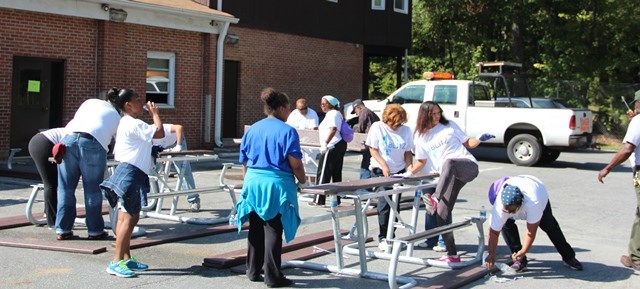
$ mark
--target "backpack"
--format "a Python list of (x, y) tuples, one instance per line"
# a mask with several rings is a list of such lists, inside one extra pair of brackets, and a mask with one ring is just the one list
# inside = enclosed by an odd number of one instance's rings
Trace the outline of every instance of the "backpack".
[(342, 119), (342, 122), (340, 130), (340, 135), (342, 139), (346, 142), (350, 142), (352, 141), (354, 137), (354, 133), (352, 129), (344, 119)]

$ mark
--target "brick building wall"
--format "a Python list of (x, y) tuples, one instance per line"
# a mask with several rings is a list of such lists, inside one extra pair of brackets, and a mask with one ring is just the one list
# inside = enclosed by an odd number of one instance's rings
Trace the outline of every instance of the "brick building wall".
[(95, 97), (113, 87), (128, 87), (144, 94), (146, 87), (146, 64), (148, 51), (173, 52), (176, 58), (175, 85), (175, 108), (161, 110), (161, 117), (164, 123), (178, 123), (184, 125), (189, 145), (194, 148), (211, 147), (203, 142), (204, 95), (213, 92), (215, 75), (203, 76), (203, 72), (215, 74), (215, 69), (208, 67), (215, 64), (215, 39), (211, 41), (212, 36), (205, 34), (124, 23), (120, 23), (8, 9), (0, 9), (0, 154), (6, 155), (10, 146), (11, 92), (13, 72), (13, 57), (18, 56), (57, 59), (64, 59), (64, 69), (63, 124), (67, 123), (84, 100)]
[(230, 33), (239, 35), (240, 39), (236, 45), (225, 45), (225, 60), (240, 61), (240, 79), (237, 134), (241, 137), (244, 124), (251, 124), (264, 117), (261, 101), (259, 99), (259, 94), (262, 89), (269, 86), (288, 94), (292, 101), (301, 98), (306, 98), (313, 109), (320, 113), (320, 101), (322, 96), (329, 94), (338, 98), (342, 104), (361, 97), (362, 93), (363, 50), (361, 46), (355, 44), (252, 29), (240, 28), (231, 26)]

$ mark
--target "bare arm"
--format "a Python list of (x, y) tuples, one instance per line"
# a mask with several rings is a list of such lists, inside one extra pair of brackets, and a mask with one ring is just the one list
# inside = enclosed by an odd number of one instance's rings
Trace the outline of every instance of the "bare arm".
[(156, 127), (156, 131), (153, 136), (154, 139), (159, 139), (164, 137), (165, 136), (164, 131), (161, 120), (159, 116), (159, 109), (155, 104), (155, 103), (150, 101), (146, 103), (149, 110), (149, 113), (153, 120), (153, 122)]
[(325, 141), (326, 144), (328, 144), (335, 135), (337, 132), (337, 128), (335, 127), (331, 127), (329, 128), (330, 132), (326, 140)]
[(603, 180), (610, 172), (612, 169), (628, 159), (630, 155), (634, 152), (636, 146), (630, 143), (625, 142), (623, 147), (616, 153), (608, 165), (599, 172), (598, 177), (598, 182), (604, 183)]
[(299, 183), (304, 184), (306, 181), (306, 176), (304, 171), (304, 167), (301, 159), (296, 158), (291, 155), (287, 155), (287, 159), (293, 171), (294, 175), (298, 181)]
[(386, 177), (390, 176), (390, 172), (391, 173), (388, 166), (386, 162), (382, 157), (379, 152), (377, 148), (375, 148), (369, 147), (369, 151), (372, 157), (381, 165), (381, 169), (383, 173), (384, 176)]
[(413, 153), (412, 155), (411, 151), (405, 151), (404, 155), (405, 167), (407, 171), (411, 169), (412, 168), (413, 160)]
[(470, 138), (462, 144), (468, 149), (472, 149), (477, 147), (481, 142), (481, 141), (476, 138)]
[(176, 145), (182, 145), (182, 142), (184, 134), (183, 126), (182, 125), (172, 124), (170, 130), (171, 132), (176, 134)]
[(415, 164), (414, 165), (407, 168), (407, 171), (413, 173), (411, 174), (415, 174), (423, 169), (426, 164), (427, 160), (425, 159), (417, 159)]
[(527, 223), (526, 229), (527, 228), (524, 240), (522, 247), (519, 252), (513, 253), (512, 258), (514, 261), (523, 258), (530, 249), (535, 239), (537, 230), (540, 222), (539, 222), (531, 224)]
[(496, 258), (496, 250), (498, 242), (498, 239), (500, 232), (489, 228), (489, 232), (488, 249), (487, 255), (485, 259), (485, 266), (488, 270), (492, 268), (495, 264)]

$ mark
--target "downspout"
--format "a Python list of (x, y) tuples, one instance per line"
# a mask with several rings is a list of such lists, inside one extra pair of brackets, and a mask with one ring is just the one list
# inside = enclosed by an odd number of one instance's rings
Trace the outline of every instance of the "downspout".
[[(222, 96), (223, 76), (224, 52), (223, 54), (224, 45), (224, 41), (226, 37), (230, 23), (231, 22), (222, 22), (222, 26), (219, 32), (217, 41), (216, 54), (216, 72), (215, 95), (215, 111), (214, 134), (214, 138), (215, 144), (219, 147), (223, 147), (223, 143), (221, 138), (222, 124)], [(221, 1), (218, 2), (221, 4)]]

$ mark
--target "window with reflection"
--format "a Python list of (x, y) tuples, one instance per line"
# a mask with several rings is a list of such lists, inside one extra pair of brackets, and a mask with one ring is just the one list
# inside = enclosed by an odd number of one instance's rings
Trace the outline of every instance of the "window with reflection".
[(164, 52), (148, 52), (146, 76), (146, 97), (148, 101), (152, 101), (161, 106), (174, 106), (174, 85), (175, 55), (176, 54)]

